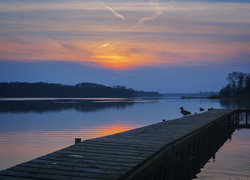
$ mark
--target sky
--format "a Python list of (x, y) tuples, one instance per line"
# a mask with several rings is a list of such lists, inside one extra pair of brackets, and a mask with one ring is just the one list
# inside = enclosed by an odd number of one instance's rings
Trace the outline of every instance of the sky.
[(250, 73), (250, 0), (135, 0), (21, 0), (0, 0), (0, 82), (40, 82), (59, 83), (72, 85), (83, 82), (97, 83), (109, 86), (121, 85), (138, 90), (153, 91), (164, 93), (185, 92), (218, 91), (227, 84), (226, 78), (229, 73), (236, 71)]

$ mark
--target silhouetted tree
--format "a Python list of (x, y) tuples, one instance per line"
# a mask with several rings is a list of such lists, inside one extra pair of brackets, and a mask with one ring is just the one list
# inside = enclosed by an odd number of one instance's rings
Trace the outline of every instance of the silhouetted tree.
[(229, 86), (231, 90), (231, 95), (233, 95), (233, 97), (236, 93), (236, 86), (238, 74), (238, 72), (231, 72), (233, 73), (229, 73), (227, 79), (229, 82)]
[(245, 83), (246, 73), (244, 73), (240, 72), (239, 74), (238, 72), (238, 77), (237, 81), (238, 79), (237, 85), (236, 94), (242, 94), (243, 90), (245, 87)]
[(230, 73), (229, 72), (227, 79), (229, 81), (228, 85), (220, 90), (220, 96), (224, 97), (235, 96), (246, 95), (250, 95), (250, 73), (248, 74), (240, 72), (235, 72), (237, 71)]
[(228, 85), (221, 89), (219, 95), (222, 97), (227, 97), (231, 96), (231, 91), (229, 83)]
[(245, 91), (248, 95), (250, 92), (250, 73), (246, 75), (245, 80)]

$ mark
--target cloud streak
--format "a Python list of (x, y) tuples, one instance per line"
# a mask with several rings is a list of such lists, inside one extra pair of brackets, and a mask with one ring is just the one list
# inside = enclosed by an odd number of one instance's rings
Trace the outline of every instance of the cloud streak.
[(103, 44), (98, 48), (104, 48), (117, 45), (122, 44), (119, 42), (108, 42)]
[(110, 7), (105, 5), (105, 4), (98, 0), (98, 2), (102, 4), (103, 6), (109, 10), (117, 17), (126, 21), (128, 21), (124, 18), (125, 17), (115, 11)]
[(137, 24), (137, 25), (141, 24), (145, 21), (153, 20), (154, 19), (161, 15), (162, 13), (163, 12), (159, 11), (158, 4), (158, 0), (151, 0), (152, 4), (153, 2), (156, 10), (154, 11), (156, 11), (156, 15), (148, 17), (144, 17), (139, 20)]
[(147, 21), (152, 20), (156, 18), (162, 14), (163, 13), (159, 12), (154, 16), (149, 17), (145, 17), (143, 18), (138, 21), (137, 25), (141, 24), (145, 21)]

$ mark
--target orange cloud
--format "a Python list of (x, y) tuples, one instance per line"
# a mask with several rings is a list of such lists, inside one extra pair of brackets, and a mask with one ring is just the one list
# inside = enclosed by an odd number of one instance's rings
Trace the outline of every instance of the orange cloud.
[(202, 41), (193, 40), (191, 45), (188, 40), (163, 41), (165, 40), (155, 42), (149, 41), (134, 42), (133, 40), (124, 41), (96, 42), (83, 42), (79, 40), (65, 41), (60, 42), (48, 39), (35, 42), (30, 40), (22, 41), (24, 40), (14, 41), (3, 39), (0, 42), (0, 59), (25, 60), (31, 61), (46, 60), (74, 61), (81, 62), (92, 62), (97, 65), (107, 68), (124, 70), (125, 69), (144, 66), (155, 66), (165, 64), (180, 64), (186, 61), (186, 60), (195, 62), (196, 61), (200, 62), (205, 61), (213, 61), (224, 58), (230, 55), (237, 56), (237, 52), (242, 52), (249, 51), (249, 47), (244, 46), (240, 43), (234, 44), (226, 44), (222, 42), (212, 43), (206, 41), (202, 42)]
[(60, 42), (49, 39), (36, 39), (36, 41), (29, 39), (27, 40), (21, 39), (14, 41), (5, 38), (1, 38), (0, 41), (0, 59), (24, 60), (29, 60), (27, 61), (36, 60), (53, 60), (74, 61), (78, 61), (87, 60), (91, 56), (91, 52), (87, 51), (83, 45), (76, 41)]
[(168, 35), (164, 36), (160, 34), (154, 33), (153, 35), (149, 32), (147, 36), (143, 36), (135, 37), (136, 36), (118, 37), (114, 36), (108, 40), (95, 41), (96, 39), (91, 40), (87, 39), (80, 39), (58, 40), (39, 38), (25, 37), (16, 39), (6, 38), (0, 38), (0, 59), (36, 61), (42, 60), (51, 61), (73, 61), (86, 63), (93, 62), (88, 65), (100, 66), (106, 68), (123, 70), (133, 68), (145, 66), (159, 66), (172, 64), (181, 65), (186, 64), (186, 62), (195, 62), (200, 63), (210, 61), (219, 61), (234, 57), (240, 56), (240, 54), (246, 54), (246, 52), (250, 52), (250, 45), (246, 42), (226, 40), (223, 38), (215, 38), (212, 36), (189, 36), (187, 35), (179, 37), (178, 34), (173, 34), (173, 38)]
[(92, 46), (93, 51), (92, 61), (98, 63), (102, 66), (107, 68), (118, 69), (126, 69), (143, 66), (150, 66), (154, 64), (161, 63), (163, 63), (161, 59), (156, 57), (158, 50), (159, 52), (159, 47), (153, 44), (149, 44), (148, 42), (140, 42), (126, 41), (120, 42), (116, 41), (118, 42), (106, 42), (108, 43), (102, 42), (96, 44), (101, 44)]

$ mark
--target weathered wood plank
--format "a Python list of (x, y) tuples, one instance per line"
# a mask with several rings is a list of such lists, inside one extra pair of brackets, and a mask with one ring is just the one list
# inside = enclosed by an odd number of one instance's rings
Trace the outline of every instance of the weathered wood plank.
[(129, 136), (115, 136), (106, 138), (105, 140), (112, 141), (121, 141), (121, 138), (123, 142), (130, 143), (142, 143), (142, 141), (145, 145), (147, 143), (152, 145), (150, 146), (156, 146), (160, 147), (166, 143), (166, 140), (158, 138), (157, 140), (157, 138), (151, 139), (143, 137), (136, 137), (136, 135), (133, 135)]
[(144, 152), (148, 153), (155, 152), (155, 151), (160, 148), (152, 148), (152, 146), (143, 147), (133, 146), (129, 146), (126, 144), (118, 145), (115, 143), (111, 144), (111, 143), (96, 142), (94, 143), (89, 143), (87, 144), (85, 143), (81, 145), (71, 147), (72, 149), (81, 150), (79, 149), (87, 150), (96, 149), (105, 151), (107, 150), (111, 150), (123, 152), (133, 152), (131, 151), (138, 152)]
[[(6, 171), (1, 171), (1, 175), (0, 176), (1, 180), (19, 180), (19, 178), (21, 178), (27, 180), (40, 180), (38, 179), (47, 180), (67, 180), (72, 179), (72, 176), (68, 175), (57, 175), (52, 173), (50, 174), (46, 174), (37, 172), (29, 171), (31, 172), (16, 171), (4, 170)], [(84, 177), (84, 180), (102, 180), (102, 178), (90, 178)], [(83, 177), (78, 177), (74, 176), (73, 179), (76, 180), (83, 180)]]
[(92, 163), (86, 162), (73, 162), (69, 160), (70, 161), (65, 161), (50, 159), (45, 160), (39, 159), (35, 159), (31, 161), (28, 162), (36, 164), (34, 163), (40, 164), (45, 166), (50, 165), (56, 165), (70, 167), (87, 168), (101, 169), (105, 169), (121, 171), (128, 171), (130, 168), (131, 167), (135, 166), (137, 164), (132, 164), (129, 166), (116, 166), (112, 164), (108, 165), (104, 164), (100, 164), (97, 162)]
[(151, 148), (155, 148), (157, 149), (163, 145), (159, 143), (149, 144), (145, 139), (144, 141), (140, 141), (134, 138), (134, 141), (130, 141), (125, 139), (122, 139), (122, 140), (118, 138), (107, 137), (107, 138), (96, 139), (91, 142), (104, 143), (113, 144), (117, 144), (117, 146), (122, 146), (124, 145), (136, 147), (137, 146), (142, 146), (143, 148), (147, 148), (147, 147)]
[(73, 146), (71, 147), (63, 149), (67, 151), (84, 152), (90, 152), (104, 154), (102, 153), (109, 154), (116, 154), (125, 155), (138, 154), (147, 156), (151, 154), (156, 151), (149, 150), (143, 149), (145, 150), (131, 149), (127, 149), (125, 145), (124, 147), (118, 149), (114, 147), (113, 148), (102, 146)]
[(77, 161), (86, 160), (103, 161), (109, 161), (114, 163), (124, 163), (124, 164), (128, 163), (128, 164), (141, 162), (143, 159), (144, 158), (131, 159), (124, 157), (124, 158), (117, 156), (112, 157), (98, 156), (82, 156), (77, 154), (61, 153), (57, 153), (57, 152), (52, 154), (46, 155), (48, 156), (57, 157), (58, 159), (61, 158), (61, 159), (70, 158), (73, 160)]
[(105, 174), (101, 173), (85, 172), (69, 170), (61, 170), (45, 168), (35, 167), (22, 166), (22, 163), (21, 165), (13, 167), (6, 171), (12, 171), (13, 173), (20, 172), (26, 172), (36, 174), (43, 174), (44, 176), (46, 175), (48, 176), (52, 174), (54, 175), (63, 176), (73, 177), (80, 178), (93, 178), (110, 180), (112, 179), (116, 179), (117, 176), (115, 175), (111, 175), (107, 173)]
[(128, 155), (124, 155), (117, 153), (110, 153), (110, 154), (102, 152), (104, 153), (101, 153), (89, 152), (71, 151), (61, 150), (54, 153), (61, 154), (71, 157), (80, 158), (82, 158), (94, 156), (97, 158), (106, 158), (107, 160), (110, 159), (122, 159), (124, 161), (128, 159), (131, 160), (142, 160), (146, 158), (144, 157), (148, 157), (147, 155), (143, 154), (136, 153)]
[(20, 164), (18, 167), (19, 167), (38, 168), (46, 170), (51, 170), (49, 169), (57, 170), (74, 172), (91, 173), (95, 174), (95, 173), (99, 174), (110, 175), (122, 175), (127, 171), (130, 169), (126, 168), (128, 169), (123, 169), (117, 170), (105, 168), (102, 165), (102, 168), (98, 168), (97, 166), (81, 167), (77, 166), (74, 164), (68, 164), (55, 162), (53, 163), (37, 163), (33, 161), (34, 162), (28, 162)]
[(53, 156), (48, 155), (38, 158), (38, 160), (45, 160), (58, 161), (63, 163), (64, 162), (70, 162), (75, 163), (84, 164), (92, 166), (95, 166), (100, 165), (114, 167), (112, 166), (121, 167), (127, 168), (132, 166), (132, 167), (137, 165), (138, 164), (137, 161), (131, 161), (131, 160), (124, 162), (120, 161), (107, 161), (107, 159), (103, 159), (85, 158), (81, 158), (67, 157), (59, 155), (60, 156)]
[(103, 138), (104, 139), (88, 140), (84, 141), (73, 146), (80, 146), (91, 147), (100, 146), (119, 149), (123, 149), (123, 147), (126, 147), (126, 149), (132, 149), (145, 150), (143, 149), (148, 148), (150, 150), (154, 151), (159, 148), (158, 147), (150, 146), (147, 144), (141, 144), (143, 143), (137, 144), (133, 143), (131, 144), (125, 143), (127, 142), (120, 141), (116, 143), (113, 143), (109, 141), (105, 141), (107, 140)]
[(1, 174), (1, 176), (0, 174), (1, 180), (36, 180), (34, 178), (20, 177), (15, 177), (11, 174), (10, 176), (6, 174), (6, 175)]

